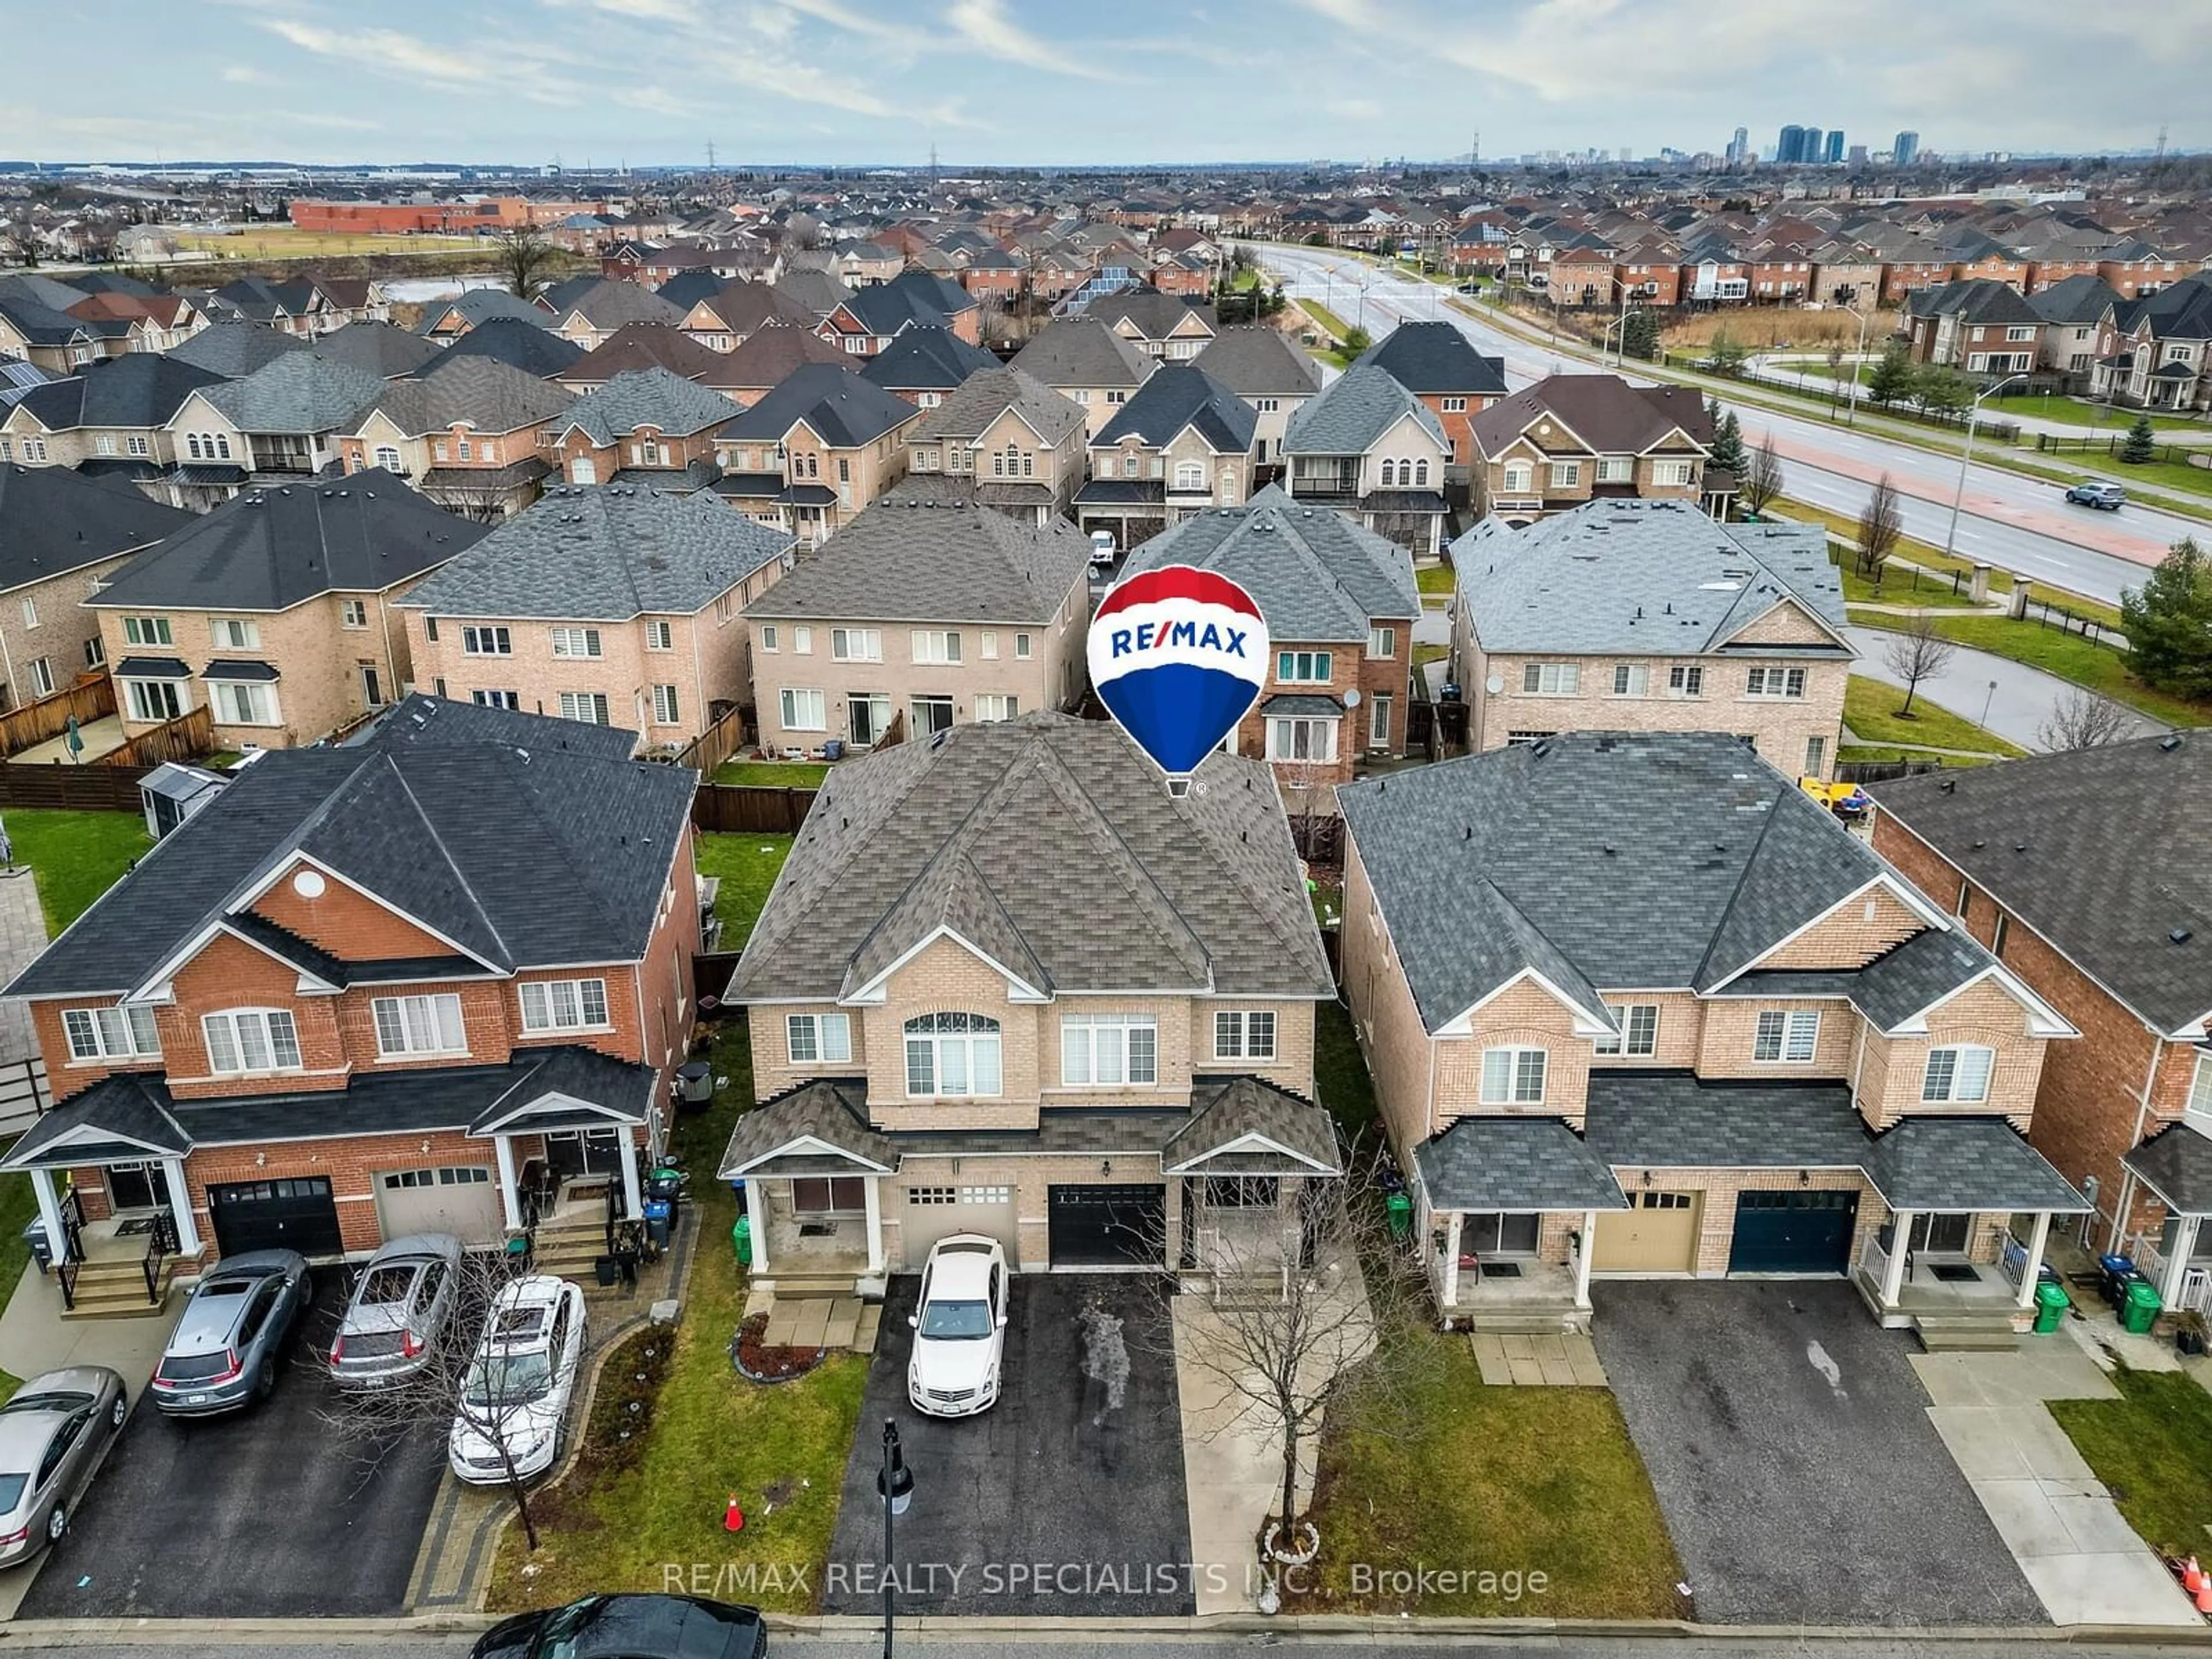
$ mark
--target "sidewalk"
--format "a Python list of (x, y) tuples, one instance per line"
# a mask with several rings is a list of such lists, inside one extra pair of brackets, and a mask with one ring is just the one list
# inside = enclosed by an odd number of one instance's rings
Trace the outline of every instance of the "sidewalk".
[[(2062, 696), (2080, 690), (2068, 680), (1993, 654), (1960, 645), (1939, 674), (1923, 680), (1915, 694), (2034, 753), (2045, 750), (2038, 732)], [(1888, 669), (1883, 659), (1885, 648), (1898, 635), (1853, 625), (1845, 633), (1862, 656), (1853, 665), (1854, 672), (1902, 689), (1903, 678)], [(2152, 735), (2169, 729), (2132, 709), (2126, 709), (2124, 738)]]

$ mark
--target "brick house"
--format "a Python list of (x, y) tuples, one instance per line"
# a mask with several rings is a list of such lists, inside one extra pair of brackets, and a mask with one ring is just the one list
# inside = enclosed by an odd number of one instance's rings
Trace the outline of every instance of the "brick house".
[(1414, 1233), (1443, 1319), (1498, 1330), (1585, 1326), (1593, 1274), (1652, 1278), (1778, 1273), (1846, 1278), (1884, 1326), (1917, 1328), (1927, 1341), (1998, 1339), (2025, 1324), (2051, 1219), (2087, 1206), (2027, 1139), (2046, 1045), (2074, 1028), (1786, 777), (1721, 733), (1576, 733), (1361, 781), (1338, 792), (1347, 832), (1342, 980), (1382, 1114), (1416, 1204)]
[(1138, 351), (1165, 363), (1182, 363), (1194, 359), (1218, 331), (1218, 320), (1213, 307), (1141, 286), (1110, 294), (1093, 301), (1083, 314), (1101, 323)]
[(550, 316), (550, 331), (589, 351), (599, 347), (626, 325), (652, 323), (678, 326), (684, 321), (684, 309), (637, 283), (580, 276), (549, 289), (536, 303)]
[(1088, 437), (1095, 441), (1159, 366), (1157, 360), (1145, 354), (1094, 318), (1079, 317), (1057, 319), (1036, 334), (1009, 362), (1085, 409)]
[(0, 464), (73, 467), (92, 477), (125, 477), (155, 499), (169, 501), (168, 477), (177, 458), (170, 422), (191, 392), (219, 382), (220, 375), (177, 359), (157, 355), (132, 354), (33, 387), (0, 411)]
[(872, 356), (884, 349), (906, 329), (921, 326), (945, 327), (971, 345), (980, 343), (981, 307), (957, 282), (920, 269), (910, 269), (890, 282), (872, 285), (846, 295), (817, 327), (817, 332), (854, 359)]
[(454, 512), (492, 523), (531, 504), (553, 467), (540, 452), (550, 425), (567, 410), (574, 399), (561, 387), (487, 356), (471, 356), (437, 363), (420, 377), (393, 383), (340, 441), (344, 470), (350, 475), (374, 467), (404, 477), (432, 501)]
[(1454, 448), (1438, 415), (1382, 366), (1362, 362), (1336, 378), (1290, 421), (1283, 440), (1284, 479), (1289, 495), (1302, 502), (1353, 513), (1365, 527), (1407, 546), (1418, 560), (1438, 556), (1448, 506), (1443, 489)]
[(2027, 301), (2043, 324), (2038, 347), (2038, 364), (2064, 375), (2070, 390), (2087, 391), (2095, 366), (2100, 328), (2121, 297), (2094, 271), (2067, 276), (2033, 292)]
[(972, 490), (977, 502), (1041, 526), (1068, 513), (1085, 474), (1085, 421), (1082, 409), (1017, 368), (993, 367), (977, 371), (905, 431), (908, 471), (914, 475), (937, 475)]
[(1454, 544), (1451, 676), (1470, 702), (1468, 745), (1477, 752), (1579, 730), (1727, 731), (1792, 775), (1830, 776), (1839, 738), (1845, 690), (1853, 659), (1838, 572), (1828, 559), (1824, 527), (1815, 525), (1722, 526), (1686, 502), (1626, 501), (1589, 504), (1519, 530), (1487, 519)]
[(562, 482), (582, 484), (636, 481), (682, 488), (700, 488), (714, 480), (716, 433), (738, 407), (730, 398), (659, 368), (622, 373), (598, 390), (574, 402), (544, 428), (540, 452)]
[(1447, 480), (1464, 485), (1468, 481), (1474, 460), (1471, 419), (1508, 395), (1503, 358), (1482, 356), (1453, 323), (1403, 322), (1360, 357), (1359, 364), (1382, 368), (1433, 412), (1451, 445)]
[(1314, 361), (1284, 331), (1266, 325), (1225, 327), (1192, 361), (1193, 367), (1215, 378), (1254, 409), (1255, 415), (1254, 448), (1255, 464), (1273, 472), (1279, 470), (1282, 441), (1291, 418), (1320, 391), (1319, 376)]
[[(662, 1108), (694, 1018), (690, 964), (701, 935), (689, 816), (696, 774), (629, 763), (627, 732), (607, 747), (559, 742), (550, 722), (416, 699), (362, 744), (267, 755), (176, 830), (15, 980), (7, 994), (26, 1000), (58, 1102), (7, 1153), (6, 1168), (30, 1172), (41, 1216), (80, 1311), (159, 1313), (169, 1275), (220, 1256), (283, 1245), (318, 1258), (359, 1257), (392, 1237), (436, 1230), (481, 1246), (537, 1230), (542, 1258), (568, 1210), (598, 1238), (610, 1186), (617, 1213), (639, 1216), (641, 1158), (660, 1146)], [(562, 901), (544, 902), (548, 872), (558, 869)]]
[(274, 359), (243, 378), (203, 386), (186, 394), (169, 423), (170, 446), (177, 463), (168, 479), (173, 504), (202, 509), (229, 499), (247, 485), (304, 483), (340, 459), (342, 434), (356, 430), (364, 412), (388, 389), (382, 377), (301, 350)]
[(2212, 280), (2195, 275), (2144, 297), (2115, 305), (2100, 330), (2097, 361), (2091, 373), (2094, 394), (2144, 408), (2191, 411), (2212, 407)]
[(2015, 287), (1995, 279), (1973, 277), (1917, 291), (1907, 297), (1900, 321), (1913, 362), (1952, 366), (1974, 374), (1993, 377), (2031, 371), (2037, 366), (2044, 319)]
[(692, 301), (678, 325), (695, 340), (714, 350), (726, 353), (736, 349), (762, 328), (771, 324), (782, 324), (811, 331), (817, 320), (810, 309), (765, 283), (743, 279), (725, 283), (712, 294)]
[(964, 341), (945, 327), (918, 326), (903, 330), (884, 350), (867, 359), (860, 372), (865, 379), (924, 410), (934, 410), (973, 375), (1002, 366), (996, 355)]
[(962, 724), (1008, 720), (1035, 710), (1073, 708), (1085, 687), (1084, 647), (1090, 603), (1088, 540), (1061, 520), (1035, 526), (975, 503), (912, 499), (902, 494), (866, 509), (747, 607), (761, 744), (769, 750), (817, 751), (831, 739), (856, 750), (882, 743), (899, 721), (906, 737), (917, 740)]
[(1595, 499), (1636, 498), (1701, 501), (1708, 513), (1723, 512), (1726, 503), (1704, 477), (1713, 435), (1712, 417), (1696, 392), (1662, 386), (1634, 387), (1615, 375), (1555, 374), (1501, 400), (1469, 422), (1474, 452), (1473, 504), (1477, 513), (1520, 526)]
[(908, 459), (905, 439), (921, 416), (919, 409), (854, 373), (845, 363), (802, 364), (772, 391), (714, 430), (714, 448), (721, 475), (712, 487), (731, 505), (762, 521), (777, 526), (809, 544), (817, 544), (849, 521), (903, 476)]
[(1126, 550), (1194, 513), (1211, 507), (1236, 505), (1250, 495), (1256, 414), (1251, 405), (1201, 368), (1177, 363), (1154, 371), (1089, 442), (1090, 477), (1075, 495), (1076, 518), (1085, 532), (1104, 529)]
[(1328, 813), (1335, 785), (1351, 780), (1357, 763), (1370, 756), (1403, 757), (1413, 627), (1422, 611), (1411, 556), (1403, 546), (1362, 526), (1352, 514), (1301, 505), (1276, 486), (1268, 486), (1242, 507), (1197, 514), (1129, 552), (1123, 576), (1162, 565), (1185, 564), (1213, 570), (1245, 587), (1260, 607), (1275, 658), (1258, 701), (1232, 738), (1233, 752), (1263, 757), (1273, 764), (1294, 811)]
[(2212, 751), (2203, 732), (2185, 732), (2028, 758), (1984, 769), (1877, 785), (1875, 847), (2082, 1034), (2051, 1052), (2042, 1074), (2031, 1136), (2039, 1150), (2095, 1201), (2092, 1248), (2130, 1255), (2171, 1307), (2212, 1305), (2212, 960), (2201, 921), (2211, 904), (2203, 800), (2212, 784)]
[(758, 1107), (740, 1118), (719, 1173), (744, 1182), (757, 1278), (778, 1285), (866, 1286), (920, 1267), (935, 1240), (957, 1231), (996, 1237), (1016, 1271), (1146, 1266), (1194, 1272), (1251, 1261), (1275, 1238), (1296, 1241), (1295, 1206), (1302, 1181), (1341, 1169), (1330, 1121), (1313, 1100), (1315, 1006), (1334, 994), (1279, 802), (1255, 763), (1217, 753), (1198, 772), (1200, 795), (1170, 799), (1153, 769), (1117, 726), (1044, 714), (888, 750), (831, 772), (727, 990), (752, 1025)]

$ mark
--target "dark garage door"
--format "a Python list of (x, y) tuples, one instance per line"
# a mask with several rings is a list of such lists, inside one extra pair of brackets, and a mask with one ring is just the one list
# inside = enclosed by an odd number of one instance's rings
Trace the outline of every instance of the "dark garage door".
[(289, 1249), (308, 1256), (341, 1255), (343, 1243), (331, 1182), (328, 1177), (298, 1177), (210, 1186), (210, 1194), (211, 1215), (219, 1250), (226, 1256), (252, 1250), (280, 1248)]
[(1158, 1265), (1164, 1261), (1164, 1186), (1109, 1185), (1106, 1186), (1054, 1186), (1048, 1188), (1050, 1263), (1053, 1267)]
[(1730, 1273), (1844, 1273), (1847, 1268), (1859, 1194), (1852, 1189), (1795, 1189), (1740, 1193), (1729, 1267)]

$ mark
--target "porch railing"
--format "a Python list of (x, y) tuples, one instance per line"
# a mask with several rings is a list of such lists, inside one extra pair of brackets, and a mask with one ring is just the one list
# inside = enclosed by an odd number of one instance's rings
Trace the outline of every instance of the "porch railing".
[(2130, 1240), (2128, 1253), (2138, 1273), (2155, 1285), (2162, 1285), (2165, 1277), (2166, 1265), (2157, 1244), (2149, 1236), (2137, 1232)]
[(1869, 1233), (1860, 1253), (1859, 1269), (1868, 1276), (1878, 1291), (1887, 1286), (1891, 1253), (1881, 1246), (1878, 1234)]
[(161, 1299), (161, 1279), (166, 1258), (179, 1250), (179, 1243), (176, 1222), (170, 1213), (163, 1211), (155, 1217), (147, 1252), (141, 1264), (149, 1304), (158, 1304)]
[(2007, 1233), (2002, 1241), (1999, 1263), (2008, 1282), (2017, 1289), (2022, 1282), (2027, 1269), (2027, 1248)]

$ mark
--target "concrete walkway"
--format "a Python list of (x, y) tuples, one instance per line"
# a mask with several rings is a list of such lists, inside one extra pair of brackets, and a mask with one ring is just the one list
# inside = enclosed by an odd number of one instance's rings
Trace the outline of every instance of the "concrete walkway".
[[(0, 877), (0, 985), (10, 981), (44, 948), (47, 936), (31, 869), (21, 864)], [(35, 1058), (38, 1053), (27, 1003), (11, 999), (0, 1002), (0, 1064)]]
[[(2041, 433), (2071, 438), (2108, 439), (2124, 435), (2139, 413), (2172, 419), (2173, 411), (2139, 410), (2129, 405), (2114, 405), (2101, 425), (2091, 416), (2071, 418), (1986, 410), (1979, 423), (1983, 429), (1992, 424), (2007, 424), (2029, 434)], [(1756, 354), (1745, 360), (1747, 379), (1786, 387), (1844, 405), (1850, 401), (1850, 382), (1828, 374), (1793, 366), (1814, 362), (1826, 366), (1826, 356), (1784, 352)], [(2199, 423), (2191, 429), (2159, 428), (2155, 436), (2161, 442), (2198, 446), (2212, 440), (2212, 423)], [(1900, 418), (1895, 412), (1885, 411), (1872, 403), (1863, 383), (1858, 390), (1861, 413)], [(1844, 362), (1870, 364), (1879, 360), (1879, 354), (1870, 351), (1863, 356), (1846, 351)], [(2048, 399), (2053, 408), (2073, 413), (2075, 406), (2063, 397)], [(1931, 424), (1932, 431), (1954, 432), (1963, 429)]]
[(125, 746), (129, 738), (118, 716), (107, 715), (81, 725), (78, 734), (82, 748), (73, 756), (69, 750), (66, 732), (32, 746), (9, 757), (7, 763), (18, 765), (43, 764), (90, 764)]
[[(2038, 732), (2062, 697), (2079, 688), (2058, 677), (1985, 652), (1957, 646), (1941, 674), (1922, 680), (1917, 695), (2035, 753), (2045, 748)], [(1883, 654), (1895, 634), (1855, 625), (1845, 631), (1862, 657), (1852, 667), (1855, 673), (1901, 687), (1903, 679), (1887, 666)], [(2123, 737), (2151, 735), (2168, 728), (2129, 708)]]
[(2080, 1347), (2056, 1336), (2030, 1339), (2018, 1352), (1919, 1354), (1911, 1359), (1932, 1403), (1927, 1414), (2055, 1625), (2202, 1626), (2203, 1621), (2158, 1556), (2129, 1527), (2110, 1495), (2044, 1404), (2051, 1398), (2116, 1398), (2114, 1385)]

